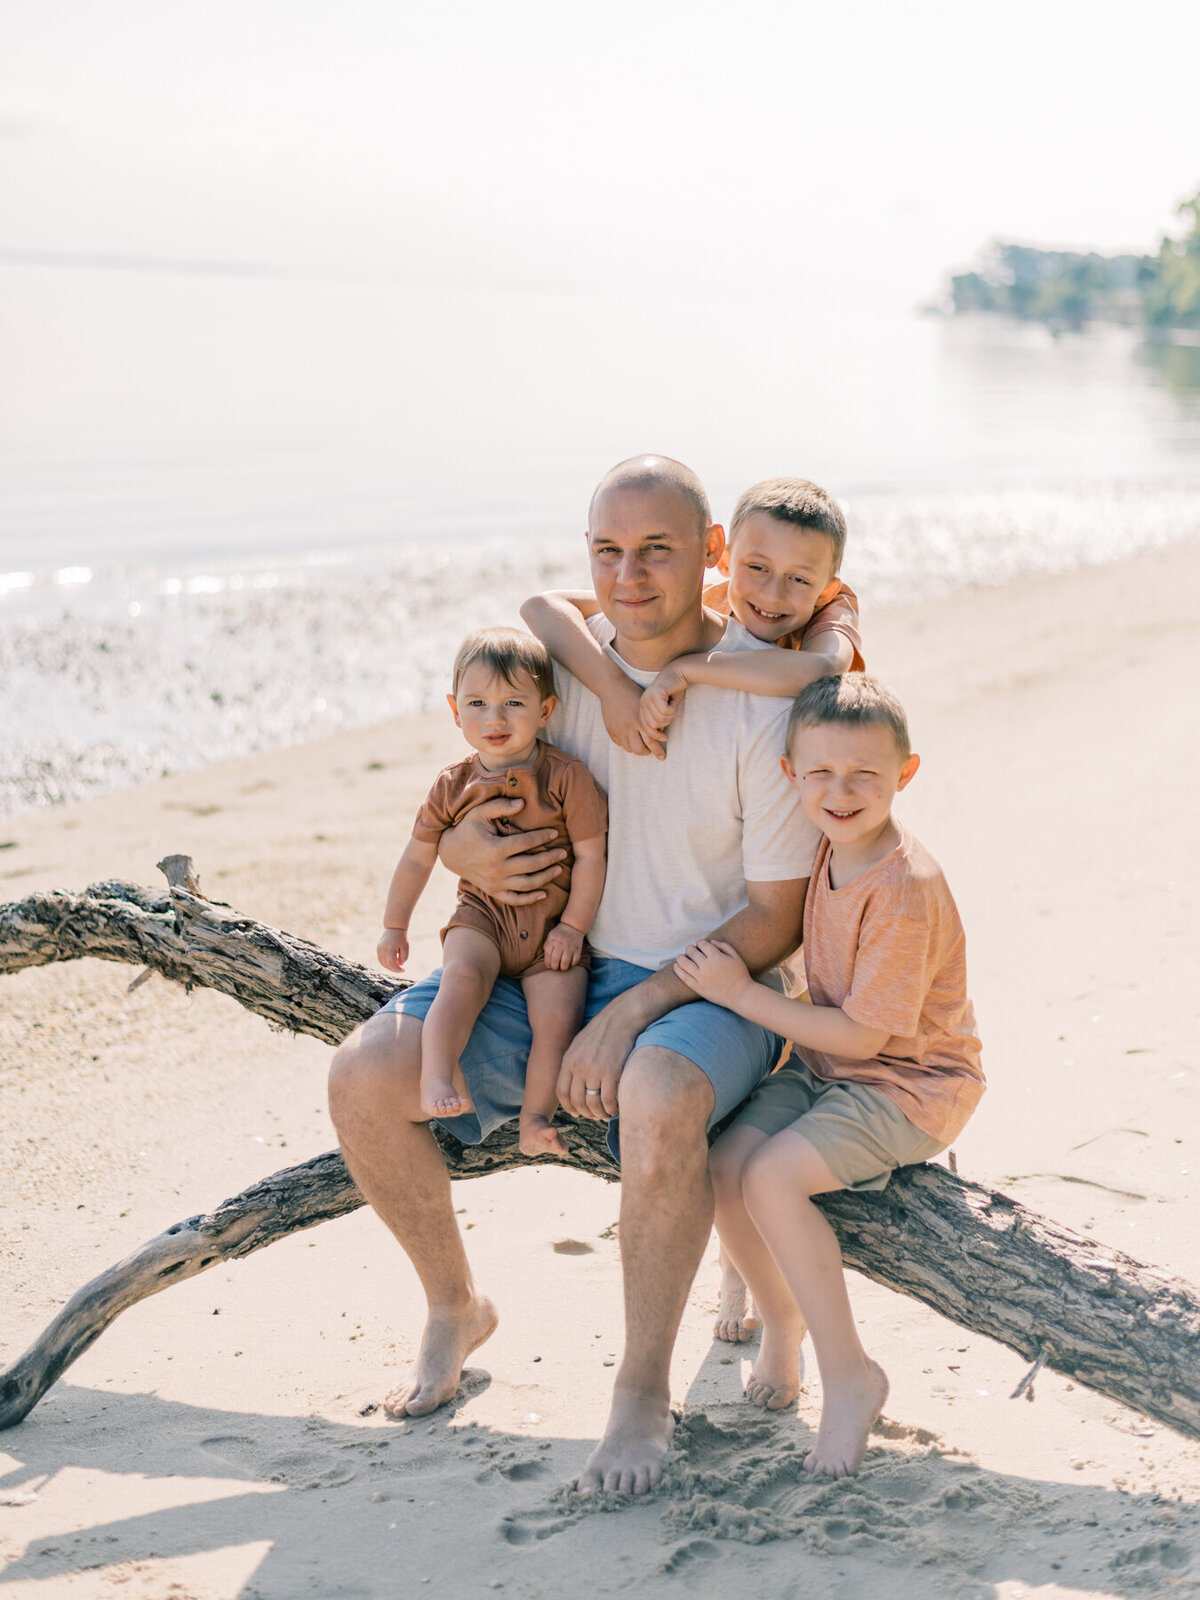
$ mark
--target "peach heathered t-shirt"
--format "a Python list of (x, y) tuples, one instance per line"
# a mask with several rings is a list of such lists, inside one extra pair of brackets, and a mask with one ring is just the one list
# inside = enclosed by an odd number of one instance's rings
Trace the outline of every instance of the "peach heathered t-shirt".
[[(799, 650), (807, 640), (825, 632), (837, 632), (847, 639), (854, 651), (850, 671), (865, 671), (860, 633), (857, 596), (842, 580), (834, 579), (822, 592), (809, 622), (801, 629), (782, 636), (774, 642), (776, 647)], [(703, 592), (703, 604), (720, 615), (728, 617), (731, 613), (728, 595), (729, 581), (723, 580), (706, 587)]]
[(841, 1007), (856, 1023), (891, 1033), (878, 1057), (859, 1062), (798, 1046), (795, 1050), (815, 1075), (825, 1080), (853, 1080), (871, 1084), (893, 1100), (913, 1124), (934, 1138), (947, 1143), (958, 1134), (984, 1092), (979, 1039), (966, 985), (965, 938), (955, 903), (939, 866), (914, 836), (901, 828), (901, 843), (891, 852), (839, 890), (830, 883), (830, 842), (821, 839), (804, 911), (804, 963), (810, 996), (814, 1004)]

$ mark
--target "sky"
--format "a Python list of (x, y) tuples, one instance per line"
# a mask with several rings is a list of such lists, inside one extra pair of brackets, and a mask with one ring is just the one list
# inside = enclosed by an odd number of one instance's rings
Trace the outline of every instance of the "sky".
[(0, 251), (244, 264), (278, 273), (590, 290), (817, 296), (835, 286), (906, 304), (933, 296), (947, 268), (967, 265), (990, 236), (1106, 249), (1153, 249), (1179, 201), (1200, 187), (1200, 101), (1195, 85), (1200, 10), (1150, 0), (1111, 26), (1096, 6), (1017, 0), (1001, 8), (921, 3), (612, 3), (589, 7), (521, 1), (422, 5), (386, 0), (207, 0), (203, 6), (170, 0), (0, 0)]

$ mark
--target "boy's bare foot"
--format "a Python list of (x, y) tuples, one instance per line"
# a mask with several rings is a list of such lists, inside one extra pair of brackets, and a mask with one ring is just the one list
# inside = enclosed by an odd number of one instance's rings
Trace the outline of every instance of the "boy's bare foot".
[(764, 1325), (760, 1351), (745, 1387), (746, 1396), (752, 1403), (765, 1409), (783, 1410), (796, 1400), (800, 1391), (799, 1358), (801, 1345), (807, 1331), (804, 1323), (798, 1319), (781, 1328), (769, 1322)]
[(465, 1085), (465, 1079), (460, 1085), (447, 1078), (433, 1077), (427, 1080), (423, 1077), (421, 1082), (420, 1103), (423, 1114), (432, 1118), (451, 1118), (473, 1111), (473, 1105)]
[(845, 1387), (825, 1389), (817, 1444), (804, 1461), (806, 1471), (840, 1477), (856, 1474), (865, 1456), (868, 1436), (886, 1401), (889, 1386), (886, 1375), (875, 1361), (869, 1361), (861, 1379)]
[(603, 1492), (618, 1492), (641, 1495), (656, 1487), (661, 1480), (663, 1460), (671, 1445), (675, 1423), (667, 1402), (622, 1393), (614, 1391), (613, 1404), (604, 1436), (590, 1456), (576, 1484), (578, 1492), (587, 1495)]
[(728, 1342), (739, 1343), (748, 1341), (761, 1326), (761, 1320), (754, 1312), (745, 1283), (737, 1276), (725, 1269), (722, 1276), (719, 1303), (713, 1330), (715, 1338)]
[(535, 1113), (521, 1114), (519, 1125), (519, 1148), (522, 1154), (529, 1156), (537, 1156), (549, 1153), (567, 1157), (569, 1153), (558, 1131), (547, 1117)]
[(431, 1312), (426, 1324), (412, 1381), (389, 1392), (382, 1404), (392, 1416), (419, 1416), (427, 1414), (453, 1398), (458, 1388), (464, 1363), (468, 1355), (490, 1337), (498, 1322), (496, 1310), (489, 1300), (478, 1296), (463, 1315)]

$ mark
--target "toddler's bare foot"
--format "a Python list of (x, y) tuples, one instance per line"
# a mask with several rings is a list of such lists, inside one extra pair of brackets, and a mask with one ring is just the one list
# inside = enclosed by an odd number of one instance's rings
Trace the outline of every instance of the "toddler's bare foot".
[(821, 1420), (816, 1445), (804, 1461), (806, 1471), (840, 1477), (856, 1474), (864, 1457), (871, 1427), (880, 1414), (888, 1394), (888, 1379), (877, 1363), (869, 1360), (861, 1377), (848, 1385), (825, 1389)]
[(617, 1492), (641, 1495), (653, 1489), (661, 1481), (663, 1460), (671, 1444), (675, 1423), (666, 1400), (658, 1401), (616, 1390), (605, 1433), (588, 1460), (576, 1486), (580, 1493)]
[(558, 1131), (547, 1117), (535, 1113), (521, 1114), (519, 1125), (519, 1148), (522, 1154), (529, 1156), (537, 1156), (549, 1153), (567, 1157), (569, 1153)]
[(423, 1077), (421, 1082), (420, 1103), (423, 1114), (432, 1118), (453, 1118), (474, 1109), (464, 1081), (458, 1083), (443, 1077), (431, 1077), (427, 1080)]
[(498, 1318), (493, 1304), (485, 1298), (477, 1296), (464, 1313), (429, 1312), (412, 1381), (389, 1392), (383, 1403), (386, 1410), (396, 1417), (425, 1415), (453, 1398), (460, 1382), (463, 1365), (468, 1355), (488, 1338), (496, 1327)]
[(768, 1322), (764, 1325), (761, 1348), (745, 1387), (746, 1396), (752, 1403), (765, 1409), (783, 1410), (795, 1401), (800, 1391), (799, 1354), (806, 1331), (804, 1322), (798, 1319), (781, 1326)]

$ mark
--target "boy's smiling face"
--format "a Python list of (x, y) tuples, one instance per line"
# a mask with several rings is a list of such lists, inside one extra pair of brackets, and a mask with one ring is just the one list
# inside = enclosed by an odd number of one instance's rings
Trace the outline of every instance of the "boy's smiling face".
[(891, 728), (881, 724), (851, 724), (838, 722), (794, 728), (788, 754), (780, 759), (784, 774), (799, 794), (805, 815), (829, 838), (836, 849), (867, 845), (879, 837), (890, 821), (890, 808), (896, 793), (906, 787), (918, 768), (920, 758), (915, 753), (903, 758)]
[(737, 528), (722, 564), (728, 570), (729, 583), (728, 599), (732, 614), (755, 638), (771, 644), (809, 623), (822, 593), (833, 580), (833, 548), (829, 537), (820, 531), (795, 525), (761, 511), (750, 514)]
[(536, 754), (538, 732), (544, 727), (556, 704), (555, 696), (542, 700), (537, 684), (527, 673), (517, 673), (516, 683), (511, 683), (482, 662), (474, 662), (462, 673), (456, 693), (447, 696), (457, 724), (462, 730), (467, 743), (478, 752), (486, 769), (496, 770), (526, 763)]

